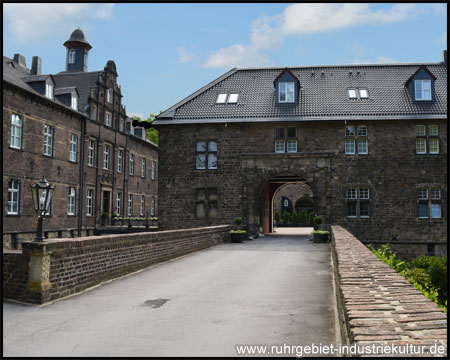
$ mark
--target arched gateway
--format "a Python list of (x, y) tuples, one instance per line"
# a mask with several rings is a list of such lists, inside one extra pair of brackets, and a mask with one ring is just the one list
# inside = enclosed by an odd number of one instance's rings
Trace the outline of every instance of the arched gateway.
[(273, 232), (274, 212), (274, 200), (279, 192), (288, 185), (298, 185), (300, 191), (302, 187), (307, 190), (308, 196), (311, 200), (303, 197), (295, 202), (296, 206), (300, 204), (305, 204), (307, 200), (309, 205), (308, 211), (315, 211), (312, 199), (314, 196), (313, 190), (306, 180), (293, 176), (279, 176), (268, 180), (264, 185), (261, 192), (261, 218), (260, 224), (262, 228), (262, 232), (265, 234)]

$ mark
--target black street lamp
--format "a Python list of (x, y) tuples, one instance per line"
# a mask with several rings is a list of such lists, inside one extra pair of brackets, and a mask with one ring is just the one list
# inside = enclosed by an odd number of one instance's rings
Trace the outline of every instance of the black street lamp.
[(43, 178), (37, 183), (31, 186), (34, 208), (38, 215), (38, 223), (36, 236), (33, 242), (40, 242), (44, 241), (43, 226), (43, 219), (48, 212), (52, 199), (53, 192), (55, 187), (48, 183), (48, 182), (43, 175)]

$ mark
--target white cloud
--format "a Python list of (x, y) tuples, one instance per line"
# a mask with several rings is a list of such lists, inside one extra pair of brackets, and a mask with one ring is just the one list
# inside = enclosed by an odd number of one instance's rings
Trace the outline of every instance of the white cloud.
[(359, 3), (344, 4), (340, 3), (300, 3), (288, 6), (283, 13), (271, 17), (263, 16), (255, 20), (252, 24), (252, 32), (249, 45), (236, 44), (221, 49), (214, 54), (208, 57), (203, 66), (207, 67), (220, 68), (236, 66), (254, 66), (268, 64), (268, 59), (264, 52), (276, 49), (282, 45), (283, 39), (287, 36), (300, 36), (313, 33), (331, 31), (364, 24), (382, 24), (393, 22), (403, 21), (415, 15), (418, 10), (416, 4), (396, 4), (385, 10), (374, 11), (369, 4)]
[(132, 118), (134, 116), (138, 116), (141, 120), (145, 120), (147, 118), (144, 115), (144, 114), (137, 112), (131, 112), (133, 113), (128, 113), (127, 116)]
[(379, 56), (375, 61), (373, 60), (364, 59), (362, 60), (358, 58), (355, 59), (350, 63), (355, 64), (387, 64), (396, 63), (400, 62), (396, 59), (391, 57), (385, 56)]
[(182, 47), (178, 47), (177, 49), (178, 57), (178, 63), (186, 63), (194, 59), (194, 54), (191, 52), (190, 52)]
[(72, 3), (7, 3), (3, 5), (5, 24), (11, 35), (11, 39), (21, 43), (25, 43), (43, 39), (51, 35), (62, 33), (69, 33), (80, 24), (85, 23), (87, 19), (102, 19), (109, 20), (113, 18), (113, 12), (114, 4)]

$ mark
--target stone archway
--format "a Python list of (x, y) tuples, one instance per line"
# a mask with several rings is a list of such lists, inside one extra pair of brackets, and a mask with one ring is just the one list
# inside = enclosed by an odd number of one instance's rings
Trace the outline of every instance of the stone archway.
[[(265, 234), (273, 232), (274, 212), (274, 199), (281, 189), (287, 186), (294, 185), (303, 187), (307, 190), (308, 194), (312, 197), (313, 192), (311, 187), (306, 180), (300, 178), (294, 177), (275, 177), (266, 182), (261, 192), (261, 220), (262, 232)], [(298, 195), (302, 197), (302, 194)]]

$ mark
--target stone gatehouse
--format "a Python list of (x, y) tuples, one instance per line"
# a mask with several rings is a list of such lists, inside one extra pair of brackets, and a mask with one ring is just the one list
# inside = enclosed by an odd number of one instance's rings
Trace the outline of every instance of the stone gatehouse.
[(328, 224), (339, 224), (364, 242), (381, 243), (389, 242), (404, 255), (446, 252), (447, 237), (447, 63), (445, 51), (444, 60), (438, 63), (375, 65), (349, 65), (282, 68), (233, 69), (159, 115), (154, 123), (158, 127), (160, 140), (159, 199), (160, 226), (164, 229), (183, 228), (233, 223), (235, 217), (242, 216), (251, 235), (271, 232), (273, 224), (273, 196), (281, 186), (291, 183), (302, 183), (311, 190), (314, 210)]

